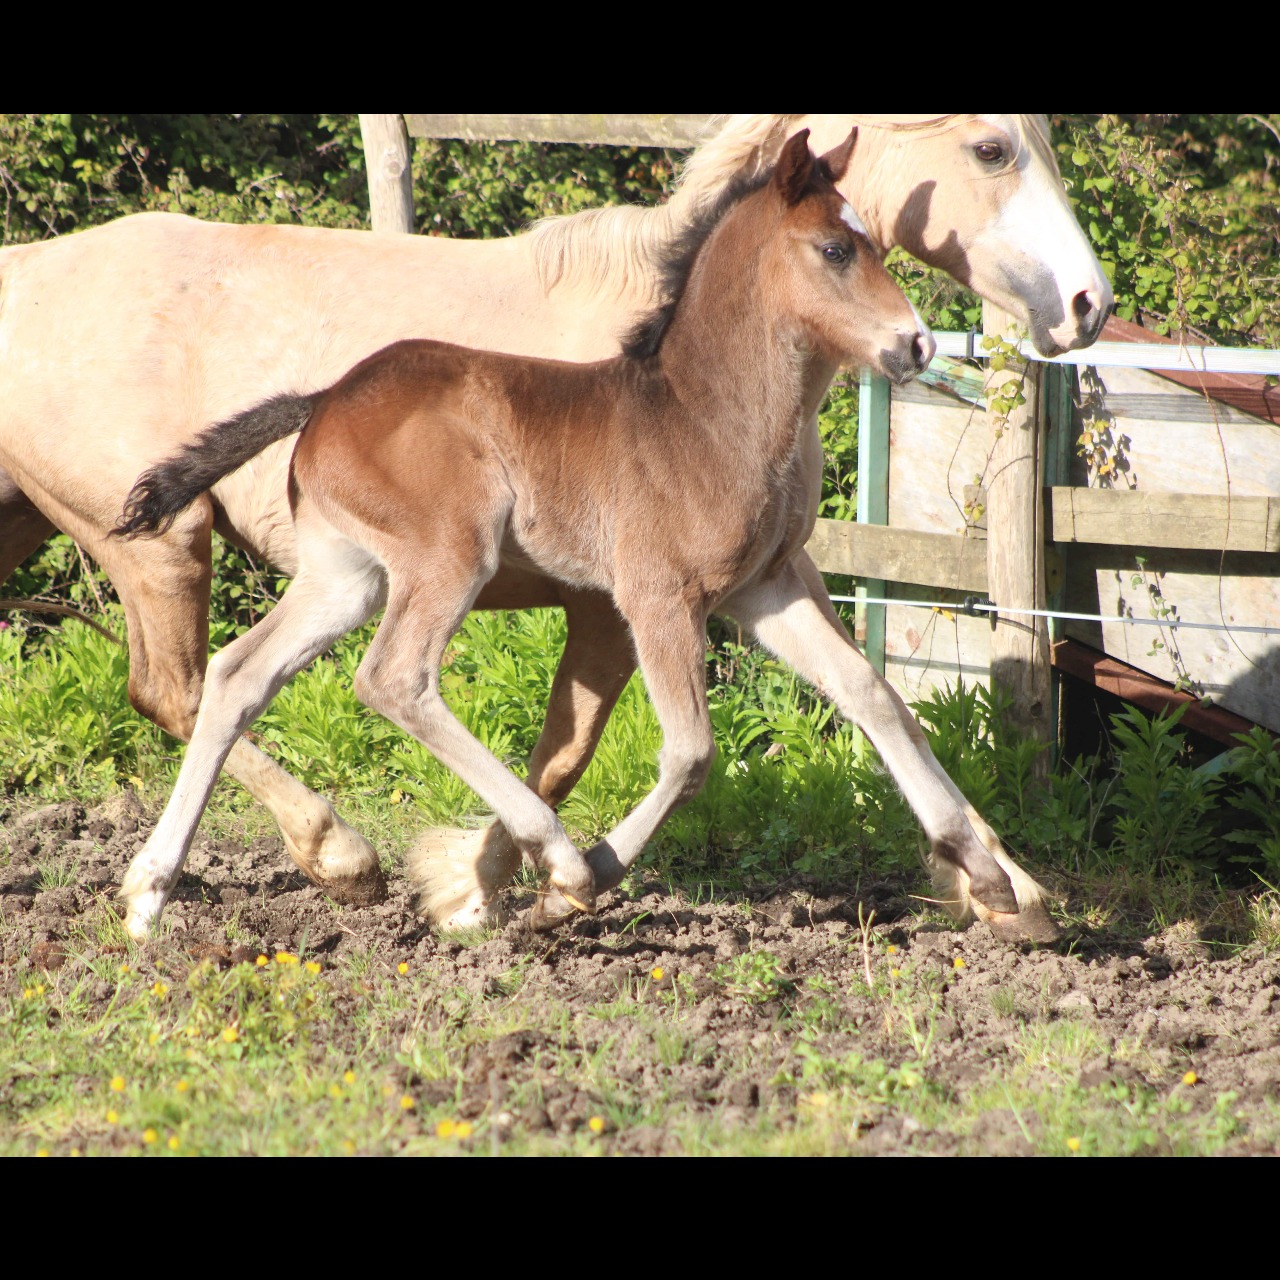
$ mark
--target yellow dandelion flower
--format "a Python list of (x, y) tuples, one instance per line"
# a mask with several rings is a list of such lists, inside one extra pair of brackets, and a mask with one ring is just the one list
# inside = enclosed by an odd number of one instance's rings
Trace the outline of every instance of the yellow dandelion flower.
[(160, 1038), (160, 1034), (158, 1031), (154, 1031), (148, 1035), (148, 1044), (153, 1047), (159, 1043)]
[(185, 1029), (185, 1034), (189, 1037), (193, 1037), (198, 1034), (198, 1030), (194, 1024), (189, 1024)]
[(238, 1029), (234, 1026), (228, 1026), (221, 1032), (221, 1037), (224, 1042), (233, 1043), (238, 1040)]
[(893, 967), (890, 971), (891, 976), (896, 978), (900, 976), (901, 970)]
[(442, 1120), (436, 1126), (436, 1136), (443, 1139), (449, 1138), (453, 1136), (457, 1128), (456, 1123), (452, 1120)]
[(157, 1131), (153, 1128), (149, 1128), (145, 1129), (142, 1135), (142, 1140), (145, 1144), (149, 1145), (153, 1144), (157, 1141), (159, 1136)]
[(169, 1137), (167, 1144), (169, 1149), (175, 1151), (179, 1149), (181, 1145), (181, 1140), (176, 1134)]
[(258, 967), (262, 967), (268, 965), (270, 962), (268, 958), (264, 953), (257, 956), (255, 963)]
[(400, 962), (397, 967), (399, 974), (404, 975), (408, 973), (409, 967), (407, 962)]
[(321, 963), (314, 961), (309, 961), (304, 965), (307, 971), (312, 974), (319, 974), (321, 970)]
[(119, 1122), (119, 1115), (114, 1109), (106, 1111), (106, 1119), (108, 1123), (113, 1125)]
[(406, 1094), (400, 1098), (400, 1107), (405, 1110), (413, 1109), (416, 1105), (415, 1101), (411, 1096)]
[(81, 1157), (83, 1153), (79, 1147), (72, 1147), (69, 1152), (69, 1155), (74, 1158), (77, 1157)]
[(45, 984), (41, 983), (36, 985), (35, 992), (37, 996), (43, 995), (46, 989)]
[(651, 973), (651, 978), (656, 982), (661, 982), (665, 973), (664, 969), (660, 966), (652, 968)]
[(188, 1082), (185, 1078), (177, 1080), (175, 1087), (176, 1091), (180, 1093), (184, 1093), (188, 1091), (190, 1087)]
[(298, 957), (291, 953), (284, 951), (278, 951), (275, 955), (275, 963), (285, 966), (293, 965), (298, 963)]
[(343, 1079), (346, 1084), (353, 1084), (356, 1080), (356, 1075), (354, 1071), (349, 1069), (344, 1072)]
[(122, 963), (119, 967), (118, 973), (122, 975), (130, 973), (130, 965), (127, 963)]
[(455, 1138), (460, 1140), (465, 1139), (471, 1135), (473, 1131), (473, 1126), (468, 1122), (464, 1121), (458, 1123), (455, 1128), (454, 1133)]
[(603, 1133), (605, 1126), (605, 1121), (600, 1115), (593, 1115), (588, 1122), (588, 1127), (592, 1133), (597, 1134)]
[(341, 1086), (336, 1083), (330, 1085), (328, 1090), (329, 1096), (335, 1099), (340, 1099), (344, 1096)]
[(29, 999), (33, 997), (34, 993), (33, 988), (27, 987), (29, 988), (24, 988), (22, 993), (23, 999)]
[(1079, 1137), (1073, 1136), (1066, 1139), (1066, 1144), (1069, 1150), (1073, 1152), (1079, 1151), (1082, 1145)]
[(110, 1082), (110, 1087), (113, 1092), (123, 1092), (125, 1088), (125, 1080), (121, 1075), (115, 1075)]
[(151, 990), (153, 995), (159, 998), (163, 998), (167, 993), (169, 989), (168, 985), (158, 980), (153, 986)]
[(346, 1155), (354, 1155), (357, 1149), (354, 1141), (350, 1139), (347, 1139), (342, 1142), (342, 1149)]
[(49, 1152), (47, 1148), (40, 1148), (35, 1153), (37, 1157), (49, 1157)]
[(957, 956), (953, 960), (953, 967), (958, 970), (966, 967), (966, 964), (963, 958)]
[(898, 946), (891, 944), (887, 948), (887, 954), (893, 955), (898, 953)]
[(1199, 1078), (1194, 1070), (1188, 1070), (1182, 1078), (1182, 1083), (1188, 1086), (1192, 1086), (1196, 1084)]

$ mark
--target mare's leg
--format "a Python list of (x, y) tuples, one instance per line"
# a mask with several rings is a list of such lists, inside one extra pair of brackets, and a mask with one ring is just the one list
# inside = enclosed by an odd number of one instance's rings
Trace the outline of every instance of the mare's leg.
[[(598, 891), (616, 886), (670, 813), (700, 791), (716, 754), (707, 705), (704, 669), (706, 634), (701, 602), (686, 603), (673, 596), (628, 598), (620, 591), (619, 598), (630, 622), (640, 667), (663, 732), (663, 744), (659, 754), (659, 780), (650, 794), (587, 854)], [(534, 923), (540, 927), (551, 927), (571, 913), (572, 905), (551, 893), (540, 900)]]
[[(636, 664), (631, 633), (610, 596), (595, 592), (563, 591), (568, 636), (551, 690), (545, 724), (530, 758), (526, 783), (548, 806), (557, 807), (577, 783), (590, 762), (609, 717)], [(495, 895), (520, 866), (520, 852), (501, 822), (495, 821), (480, 831), (440, 829), (424, 833), (409, 856), (411, 877), (423, 887), (431, 884), (420, 905), (440, 927), (453, 928), (487, 922), (495, 917)]]
[(50, 536), (56, 532), (56, 528), (30, 500), (6, 471), (0, 467), (0, 584), (7, 580), (10, 574)]
[(300, 572), (277, 607), (262, 621), (210, 661), (198, 714), (173, 794), (155, 830), (131, 864), (120, 891), (127, 904), (126, 927), (135, 938), (142, 939), (157, 920), (179, 874), (218, 775), (241, 734), (265, 708), (285, 683), (345, 634), (371, 617), (383, 600), (383, 576), (375, 561), (335, 534), (311, 543)]
[(725, 611), (750, 628), (760, 641), (834, 702), (872, 741), (924, 828), (930, 842), (929, 869), (953, 913), (963, 920), (973, 911), (1003, 940), (1053, 941), (1060, 933), (1043, 905), (1043, 891), (1005, 852), (999, 839), (959, 791), (933, 755), (920, 728), (899, 695), (854, 646), (829, 601), (819, 573), (803, 551), (771, 578), (737, 593), (722, 605)]
[[(208, 621), (211, 572), (209, 533), (211, 513), (206, 500), (191, 507), (164, 537), (137, 541), (104, 540), (93, 548), (115, 584), (126, 613), (130, 654), (129, 698), (136, 710), (182, 741), (190, 741), (200, 703), (208, 652)], [(302, 872), (340, 902), (357, 903), (382, 900), (386, 885), (373, 846), (339, 819), (330, 802), (314, 793), (248, 740), (240, 737), (232, 746), (223, 769), (269, 809), (279, 826), (289, 855)]]
[[(413, 556), (394, 557), (388, 607), (375, 639), (357, 673), (356, 692), (366, 704), (419, 740), (488, 804), (511, 838), (515, 862), (523, 854), (549, 873), (551, 887), (582, 910), (592, 909), (595, 893), (590, 870), (550, 808), (506, 768), (452, 714), (440, 693), (439, 669), (447, 644), (465, 617), (479, 587), (496, 562), (500, 524), (477, 565), (468, 564), (461, 554), (462, 539), (445, 554), (420, 547)], [(480, 894), (478, 859), (451, 857), (449, 850), (419, 851), (413, 862), (427, 905), (457, 894), (459, 877), (465, 878), (470, 894)], [(485, 863), (484, 872), (494, 875), (514, 870)]]

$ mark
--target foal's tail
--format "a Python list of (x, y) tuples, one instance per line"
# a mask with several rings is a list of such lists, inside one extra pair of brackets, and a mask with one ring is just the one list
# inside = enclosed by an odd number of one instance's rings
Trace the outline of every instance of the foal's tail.
[(230, 472), (241, 466), (273, 443), (301, 430), (307, 424), (321, 393), (305, 396), (282, 394), (240, 414), (205, 429), (193, 444), (187, 445), (176, 456), (144, 472), (132, 488), (124, 504), (121, 523), (111, 531), (114, 536), (127, 537), (163, 533), (181, 511)]

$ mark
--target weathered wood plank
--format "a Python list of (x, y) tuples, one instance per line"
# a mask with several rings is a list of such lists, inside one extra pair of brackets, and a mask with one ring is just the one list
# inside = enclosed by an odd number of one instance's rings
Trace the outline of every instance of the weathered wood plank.
[(1162, 548), (1272, 552), (1280, 550), (1280, 497), (1230, 497), (1209, 494), (1155, 493), (1146, 490), (1100, 489), (1054, 486), (1049, 491), (1052, 510), (1052, 537), (1055, 542), (1093, 543)]
[(455, 138), (471, 141), (511, 140), (670, 147), (681, 148), (694, 146), (705, 138), (708, 124), (717, 117), (703, 114), (417, 114), (404, 116), (412, 137)]
[(411, 149), (403, 118), (393, 114), (361, 114), (359, 118), (366, 160), (372, 229), (377, 232), (412, 233), (414, 228), (412, 193)]
[(980, 540), (836, 520), (818, 520), (806, 548), (821, 571), (975, 593), (987, 591), (986, 544)]

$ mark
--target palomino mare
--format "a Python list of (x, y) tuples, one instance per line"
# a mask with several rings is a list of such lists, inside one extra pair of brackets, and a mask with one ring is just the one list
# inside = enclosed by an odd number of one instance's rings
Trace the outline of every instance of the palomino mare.
[[(140, 479), (126, 505), (120, 534), (155, 532), (263, 446), (302, 429), (290, 470), (300, 570), (276, 609), (210, 661), (196, 726), (170, 804), (121, 886), (131, 934), (145, 938), (170, 894), (224, 760), (240, 736), (291, 676), (385, 605), (385, 615), (355, 678), (359, 698), (422, 742), (490, 805), (519, 853), (550, 876), (533, 916), (542, 925), (593, 907), (596, 890), (615, 886), (669, 812), (700, 790), (715, 753), (705, 691), (706, 620), (721, 608), (751, 622), (772, 616), (793, 575), (792, 560), (812, 531), (821, 467), (808, 439), (810, 352), (836, 365), (849, 358), (904, 383), (929, 365), (933, 337), (894, 283), (833, 179), (843, 175), (858, 134), (817, 160), (802, 129), (787, 142), (771, 175), (732, 186), (671, 257), (672, 298), (638, 326), (620, 357), (586, 364), (523, 358), (421, 340), (399, 342), (369, 357), (325, 392), (275, 398), (215, 427)], [(446, 647), (484, 586), (505, 561), (607, 596), (625, 619), (663, 732), (659, 779), (653, 791), (583, 859), (550, 808), (455, 720), (440, 694), (439, 670)], [(982, 899), (1016, 907), (1003, 871), (987, 855), (963, 868)]]
[[(130, 699), (141, 712), (184, 741), (194, 725), (207, 653), (211, 527), (288, 574), (298, 567), (285, 483), (290, 443), (271, 446), (191, 507), (161, 539), (123, 542), (106, 537), (138, 472), (192, 440), (201, 428), (285, 389), (308, 391), (329, 385), (361, 358), (399, 338), (432, 337), (518, 354), (589, 361), (617, 353), (617, 336), (661, 296), (657, 265), (666, 246), (733, 177), (771, 162), (788, 131), (807, 125), (818, 148), (830, 148), (858, 122), (861, 141), (841, 185), (882, 252), (896, 245), (944, 269), (1024, 320), (1042, 354), (1094, 341), (1111, 301), (1109, 286), (1066, 204), (1041, 117), (947, 117), (749, 116), (732, 118), (693, 155), (677, 192), (665, 207), (590, 211), (506, 240), (466, 242), (287, 227), (205, 224), (174, 215), (138, 215), (74, 236), (0, 252), (0, 580), (57, 528), (69, 533), (107, 569), (125, 607), (130, 643)], [(529, 785), (555, 805), (581, 776), (611, 707), (634, 665), (629, 636), (606, 598), (506, 565), (481, 593), (475, 607), (564, 606), (570, 631), (543, 734), (529, 763)], [(273, 811), (295, 863), (341, 901), (379, 892), (376, 855), (331, 809), (248, 741), (239, 741), (225, 768)], [(780, 611), (769, 642), (863, 726), (900, 713), (895, 694), (868, 673), (871, 703), (830, 675), (850, 645), (802, 551), (793, 560), (808, 603)], [(998, 845), (995, 835), (955, 794), (919, 812), (930, 840)], [(922, 739), (890, 766), (910, 796), (928, 785), (936, 769)], [(810, 363), (811, 400), (816, 412), (833, 367), (819, 358)], [(938, 886), (966, 914), (963, 886)]]

